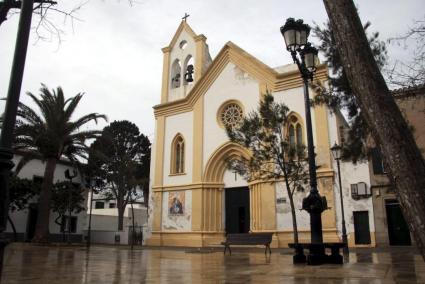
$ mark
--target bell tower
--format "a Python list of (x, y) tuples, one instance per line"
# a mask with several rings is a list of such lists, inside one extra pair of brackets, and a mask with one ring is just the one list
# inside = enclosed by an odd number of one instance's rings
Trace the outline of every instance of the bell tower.
[(206, 38), (203, 34), (196, 35), (186, 21), (188, 15), (186, 14), (179, 26), (169, 45), (162, 49), (164, 55), (163, 66), (161, 104), (185, 98), (199, 79), (201, 78), (212, 61), (209, 52), (206, 42)]

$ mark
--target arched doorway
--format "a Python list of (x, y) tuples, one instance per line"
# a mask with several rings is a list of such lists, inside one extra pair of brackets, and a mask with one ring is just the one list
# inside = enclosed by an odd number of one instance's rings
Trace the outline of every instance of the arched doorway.
[(225, 233), (248, 233), (250, 230), (250, 194), (247, 182), (238, 173), (228, 170), (226, 170), (223, 177), (225, 193), (224, 196)]
[(226, 161), (233, 158), (243, 157), (248, 158), (248, 153), (245, 149), (238, 145), (233, 143), (226, 143), (216, 150), (209, 160), (207, 164), (204, 177), (206, 182), (220, 183), (223, 184), (221, 199), (221, 216), (224, 218), (221, 220), (226, 233), (248, 233), (250, 230), (250, 191), (247, 183), (241, 176), (227, 168)]

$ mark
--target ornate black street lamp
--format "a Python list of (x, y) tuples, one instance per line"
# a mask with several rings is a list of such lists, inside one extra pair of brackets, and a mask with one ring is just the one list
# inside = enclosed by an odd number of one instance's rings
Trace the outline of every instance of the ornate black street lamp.
[(340, 166), (340, 162), (342, 151), (342, 147), (340, 146), (335, 142), (334, 146), (330, 148), (331, 151), (333, 156), (337, 163), (338, 175), (339, 182), (340, 200), (341, 205), (342, 223), (342, 240), (345, 245), (343, 249), (344, 254), (348, 255), (349, 253), (348, 243), (347, 236), (345, 219), (344, 208), (343, 199), (342, 188), (341, 175)]
[[(303, 201), (302, 208), (307, 211), (310, 215), (311, 244), (323, 244), (321, 213), (327, 208), (326, 197), (321, 197), (317, 189), (316, 165), (315, 161), (314, 144), (312, 130), (308, 81), (313, 79), (314, 74), (318, 60), (318, 51), (308, 41), (310, 27), (301, 20), (295, 20), (292, 18), (288, 18), (284, 26), (281, 27), (280, 30), (284, 38), (287, 50), (291, 53), (293, 60), (297, 65), (304, 83), (304, 99), (306, 118), (307, 142), (309, 168), (310, 186), (310, 193)], [(319, 263), (323, 261), (324, 253), (324, 247), (319, 245), (317, 246), (312, 246), (310, 250), (309, 262), (315, 263)]]

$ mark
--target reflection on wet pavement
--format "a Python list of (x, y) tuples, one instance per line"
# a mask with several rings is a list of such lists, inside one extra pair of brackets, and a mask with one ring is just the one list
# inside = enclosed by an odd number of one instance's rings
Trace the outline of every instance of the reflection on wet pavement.
[(6, 249), (4, 273), (1, 283), (103, 283), (262, 283), (409, 283), (425, 283), (425, 263), (414, 248), (393, 248), (384, 250), (360, 249), (350, 253), (348, 262), (343, 265), (325, 265), (319, 266), (293, 265), (291, 251), (274, 251), (270, 257), (266, 257), (261, 249), (236, 250), (230, 255), (224, 256), (221, 250), (205, 253), (187, 252), (183, 249), (138, 249), (131, 251), (125, 247), (93, 246), (88, 253), (84, 247), (35, 246), (28, 244), (11, 244)]

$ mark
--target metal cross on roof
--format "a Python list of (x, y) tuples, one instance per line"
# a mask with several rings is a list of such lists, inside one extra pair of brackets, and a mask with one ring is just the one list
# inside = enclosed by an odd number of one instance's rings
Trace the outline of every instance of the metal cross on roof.
[(182, 19), (186, 22), (188, 17), (191, 16), (189, 14), (185, 13), (184, 17)]

